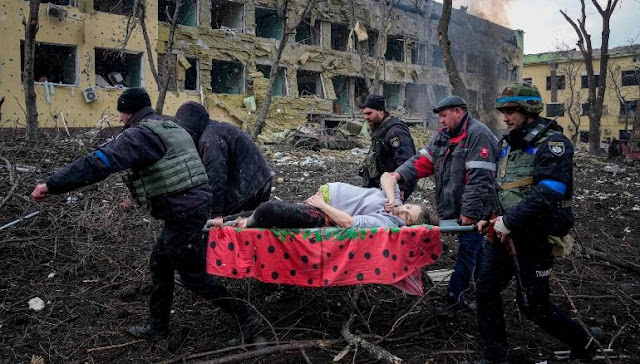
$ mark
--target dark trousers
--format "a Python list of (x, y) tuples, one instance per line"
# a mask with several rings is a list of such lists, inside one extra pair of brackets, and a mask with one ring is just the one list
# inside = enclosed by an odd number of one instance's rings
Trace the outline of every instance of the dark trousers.
[(465, 292), (469, 287), (471, 278), (478, 261), (482, 256), (482, 245), (484, 236), (475, 231), (470, 232), (464, 232), (460, 233), (458, 239), (459, 243), (459, 247), (455, 265), (455, 270), (450, 279), (447, 291), (447, 299), (449, 304), (459, 303), (465, 301)]
[(243, 201), (233, 206), (231, 206), (223, 212), (223, 215), (226, 216), (238, 214), (244, 211), (251, 211), (257, 208), (261, 204), (265, 202), (269, 201), (272, 187), (272, 182), (270, 179), (264, 186)]
[(175, 221), (166, 221), (150, 256), (150, 272), (153, 285), (149, 303), (150, 311), (150, 323), (155, 326), (162, 327), (167, 327), (173, 298), (174, 282), (174, 270), (178, 271), (185, 287), (202, 297), (213, 302), (225, 312), (232, 314), (236, 314), (240, 322), (244, 322), (251, 311), (244, 302), (234, 299), (218, 278), (207, 273), (205, 267), (206, 242), (203, 237), (201, 230), (206, 222), (208, 208), (198, 208), (194, 215), (187, 219)]
[[(583, 347), (588, 341), (588, 337), (579, 324), (556, 306), (550, 302), (549, 274), (553, 263), (550, 244), (546, 241), (546, 237), (528, 238), (520, 238), (514, 237), (518, 251), (518, 260), (520, 267), (523, 287), (528, 303), (527, 307), (523, 305), (519, 291), (517, 295), (517, 303), (524, 316), (533, 321), (543, 329), (567, 345), (571, 348)], [(482, 338), (484, 342), (484, 359), (495, 361), (507, 361), (507, 338), (501, 293), (508, 285), (514, 273), (511, 257), (502, 244), (493, 244), (485, 241), (483, 248), (483, 258), (480, 274), (477, 283), (477, 314), (480, 332)]]
[(274, 200), (262, 204), (255, 210), (247, 222), (247, 227), (280, 228), (302, 228), (321, 227), (328, 226), (328, 219), (326, 214), (319, 209), (304, 203), (293, 203)]

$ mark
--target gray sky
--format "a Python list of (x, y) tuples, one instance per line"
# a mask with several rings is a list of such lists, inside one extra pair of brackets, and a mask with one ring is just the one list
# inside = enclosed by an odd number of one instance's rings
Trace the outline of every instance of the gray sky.
[[(578, 37), (572, 27), (558, 11), (562, 10), (575, 20), (580, 16), (581, 9), (580, 0), (453, 0), (454, 9), (463, 6), (469, 6), (469, 12), (485, 18), (514, 29), (522, 29), (524, 33), (524, 50), (525, 54), (553, 51), (560, 49), (562, 44), (566, 44), (570, 48), (575, 48)], [(640, 0), (619, 0), (611, 19), (610, 47), (620, 46), (632, 44), (640, 44)], [(593, 48), (599, 48), (601, 44), (602, 18), (590, 0), (585, 0), (587, 19), (587, 30), (591, 35)], [(607, 0), (597, 0), (602, 6), (606, 6)]]

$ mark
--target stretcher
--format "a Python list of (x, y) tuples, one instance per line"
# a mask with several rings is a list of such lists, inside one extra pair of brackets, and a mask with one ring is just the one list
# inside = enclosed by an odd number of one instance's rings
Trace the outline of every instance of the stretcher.
[(322, 287), (367, 284), (385, 284), (392, 285), (412, 295), (424, 295), (421, 268), (434, 263), (442, 254), (441, 234), (472, 230), (474, 226), (462, 226), (449, 222), (444, 222), (439, 226), (425, 225), (397, 228), (374, 228), (360, 229), (332, 227), (303, 229), (274, 229), (225, 227), (205, 229), (208, 234), (206, 261), (207, 272), (213, 275), (232, 278), (253, 278), (265, 283), (286, 284), (307, 287)]

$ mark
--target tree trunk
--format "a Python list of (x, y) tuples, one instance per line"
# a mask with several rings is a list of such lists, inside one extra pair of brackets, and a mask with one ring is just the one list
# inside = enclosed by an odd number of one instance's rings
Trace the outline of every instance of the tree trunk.
[(174, 44), (175, 34), (178, 22), (179, 11), (184, 0), (175, 0), (175, 9), (172, 17), (168, 17), (170, 21), (169, 37), (164, 61), (162, 66), (163, 70), (162, 76), (158, 84), (159, 90), (159, 94), (156, 105), (156, 114), (163, 115), (163, 109), (167, 91), (170, 77), (170, 72), (175, 72), (175, 63), (173, 69), (170, 69), (172, 52)]
[(39, 28), (38, 19), (40, 0), (29, 0), (29, 20), (23, 18), (23, 24), (25, 29), (23, 77), (23, 84), (25, 99), (27, 130), (27, 140), (36, 140), (38, 131), (38, 115), (36, 101), (36, 95), (34, 85), (34, 67), (36, 36)]
[[(448, 31), (452, 9), (452, 0), (444, 0), (442, 14), (438, 26), (438, 39), (442, 52), (445, 65), (453, 90), (453, 94), (457, 95), (469, 101), (469, 94), (466, 86), (459, 73), (451, 51), (451, 44), (448, 37)], [(476, 102), (468, 102), (468, 109), (471, 115), (478, 116), (476, 106)]]
[(305, 18), (313, 6), (316, 0), (308, 0), (304, 10), (297, 22), (294, 24), (288, 25), (289, 17), (289, 10), (290, 0), (285, 0), (282, 13), (283, 15), (283, 37), (278, 46), (275, 57), (272, 62), (269, 78), (269, 82), (266, 91), (264, 100), (260, 108), (256, 118), (256, 124), (251, 134), (252, 139), (256, 142), (259, 135), (262, 131), (266, 123), (266, 117), (270, 106), (277, 73), (279, 69), (279, 66), (283, 51), (288, 41), (289, 37), (293, 32)]

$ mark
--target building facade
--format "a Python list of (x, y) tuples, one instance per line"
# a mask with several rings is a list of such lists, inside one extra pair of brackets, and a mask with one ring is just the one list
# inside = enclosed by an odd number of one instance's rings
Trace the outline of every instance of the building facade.
[[(524, 81), (534, 84), (540, 91), (545, 102), (544, 117), (555, 118), (564, 129), (566, 135), (582, 142), (588, 142), (589, 121), (588, 114), (591, 105), (587, 102), (588, 90), (588, 82), (584, 61), (580, 52), (575, 50), (525, 55), (523, 77)], [(622, 139), (629, 139), (634, 126), (638, 121), (637, 105), (640, 94), (640, 46), (627, 46), (609, 49), (610, 58), (608, 62), (607, 89), (604, 97), (603, 112), (601, 119), (601, 139), (611, 138)], [(600, 66), (599, 50), (594, 50), (594, 59), (593, 63), (597, 82), (602, 75), (598, 75)]]
[[(275, 131), (295, 127), (312, 118), (334, 121), (359, 119), (359, 106), (369, 92), (366, 80), (377, 74), (381, 82), (376, 92), (384, 95), (391, 111), (414, 123), (432, 120), (431, 106), (452, 92), (438, 42), (437, 27), (443, 5), (433, 2), (404, 0), (396, 2), (355, 0), (319, 1), (289, 39), (281, 60), (265, 129)], [(140, 23), (130, 22), (134, 0), (48, 0), (40, 5), (40, 27), (36, 39), (35, 77), (40, 127), (88, 127), (117, 125), (116, 99), (123, 88), (139, 86), (148, 89), (154, 104), (158, 94), (150, 63), (164, 64), (169, 36), (167, 14), (173, 12), (174, 0), (147, 0), (144, 18), (149, 40), (145, 42)], [(280, 0), (183, 0), (169, 64), (170, 80), (163, 113), (171, 115), (185, 100), (204, 103), (213, 118), (248, 127), (255, 121), (256, 110), (264, 98), (270, 68), (283, 32)], [(498, 90), (506, 83), (520, 79), (522, 71), (522, 32), (508, 29), (468, 14), (465, 10), (454, 9), (449, 32), (458, 69), (470, 90), (471, 101), (481, 110), (492, 110)], [(0, 55), (0, 97), (5, 97), (0, 124), (3, 128), (25, 127), (21, 48), (24, 36), (21, 14), (29, 14), (28, 1), (6, 0), (0, 6), (0, 41), (3, 45)], [(307, 1), (294, 1), (288, 17), (297, 19)]]

